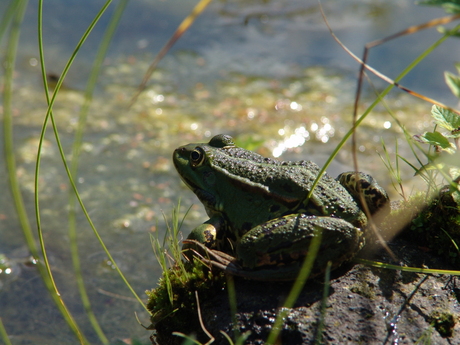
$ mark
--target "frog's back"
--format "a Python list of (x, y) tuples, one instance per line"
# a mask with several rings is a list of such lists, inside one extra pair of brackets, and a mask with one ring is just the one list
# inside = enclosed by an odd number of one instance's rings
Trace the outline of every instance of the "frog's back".
[(353, 199), (340, 183), (326, 173), (322, 177), (308, 200), (307, 198), (319, 171), (318, 165), (310, 161), (280, 161), (264, 157), (256, 153), (235, 147), (227, 147), (219, 154), (215, 154), (213, 158), (213, 164), (216, 170), (233, 178), (234, 182), (253, 186), (259, 188), (272, 198), (283, 204), (293, 212), (318, 215), (331, 215), (336, 214), (341, 217), (359, 212), (359, 209)]

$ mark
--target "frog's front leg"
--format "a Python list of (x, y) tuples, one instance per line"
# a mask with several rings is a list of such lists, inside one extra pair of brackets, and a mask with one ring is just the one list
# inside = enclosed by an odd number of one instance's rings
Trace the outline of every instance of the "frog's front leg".
[[(216, 249), (218, 245), (217, 240), (217, 233), (221, 227), (222, 221), (220, 217), (213, 217), (204, 223), (194, 228), (188, 236), (186, 240), (191, 240), (196, 241), (203, 245), (207, 248), (212, 249)], [(192, 242), (184, 242), (182, 249), (186, 256), (190, 259), (194, 256), (190, 250), (194, 251), (203, 252), (203, 250)]]
[(336, 268), (346, 261), (351, 260), (364, 244), (364, 238), (362, 230), (342, 219), (330, 217), (323, 217), (300, 215), (288, 215), (265, 223), (252, 229), (237, 242), (236, 251), (237, 259), (242, 268), (241, 275), (252, 279), (271, 280), (291, 280), (296, 278), (304, 259), (308, 254), (309, 246), (313, 238), (321, 232), (322, 237), (319, 252), (314, 264), (311, 276), (323, 273), (329, 260), (332, 264), (332, 269)]
[(213, 223), (208, 221), (200, 225), (193, 229), (187, 238), (191, 240), (195, 240), (203, 244), (209, 248), (214, 248), (216, 243), (216, 239), (217, 229)]

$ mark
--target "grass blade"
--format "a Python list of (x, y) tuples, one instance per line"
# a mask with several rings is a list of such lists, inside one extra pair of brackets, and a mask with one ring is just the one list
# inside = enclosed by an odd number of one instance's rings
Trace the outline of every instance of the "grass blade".
[[(119, 22), (129, 0), (121, 0), (113, 13), (112, 18), (105, 32), (95, 58), (87, 85), (85, 90), (84, 99), (84, 103), (80, 111), (77, 129), (74, 138), (72, 148), (71, 175), (77, 177), (79, 160), (81, 149), (83, 136), (86, 125), (89, 108), (92, 101), (93, 94), (100, 71), (109, 46)], [(77, 284), (83, 305), (94, 330), (103, 344), (109, 343), (92, 310), (91, 304), (85, 286), (81, 271), (80, 259), (78, 251), (76, 224), (76, 199), (73, 189), (69, 193), (69, 234), (71, 255)]]
[(330, 279), (331, 267), (332, 265), (330, 260), (327, 265), (325, 273), (324, 282), (323, 294), (320, 307), (320, 318), (318, 323), (316, 336), (315, 339), (315, 344), (323, 344), (323, 338), (322, 340), (323, 335), (322, 333), (325, 327), (325, 322), (326, 312), (330, 286)]
[(53, 115), (52, 108), (63, 81), (81, 47), (88, 37), (92, 30), (112, 1), (113, 0), (107, 0), (104, 5), (95, 17), (83, 35), (70, 57), (59, 79), (56, 84), (52, 97), (50, 99), (46, 77), (46, 71), (44, 61), (43, 44), (40, 45), (40, 62), (42, 70), (42, 77), (44, 84), (48, 104), (48, 108), (45, 117), (44, 122), (40, 136), (36, 167), (35, 181), (36, 195), (36, 215), (39, 234), (41, 234), (41, 227), (39, 207), (38, 196), (38, 179), (40, 167), (40, 155), (42, 148), (47, 125), (49, 120), (51, 121), (57, 144), (64, 168), (76, 197), (84, 214), (96, 237), (109, 258), (112, 262), (116, 270), (130, 291), (143, 307), (148, 311), (145, 305), (126, 279), (108, 250), (98, 233), (89, 215), (79, 194), (74, 180), (70, 171), (70, 168), (64, 153), (59, 136), (58, 130)]
[[(400, 80), (416, 66), (451, 35), (450, 31), (445, 34), (422, 53), (413, 61), (394, 79), (394, 83), (389, 85), (379, 94), (377, 98), (364, 112), (356, 121), (354, 125), (345, 135), (320, 170), (316, 179), (313, 184), (309, 194), (306, 198), (310, 198), (314, 190), (320, 179), (325, 172), (327, 168), (343, 146), (353, 134), (354, 131), (356, 130), (369, 114), (394, 87)], [(451, 32), (455, 32), (460, 29), (460, 25), (457, 25)], [(356, 59), (360, 59), (356, 57)]]
[(288, 296), (283, 304), (283, 308), (280, 308), (277, 316), (267, 340), (265, 344), (276, 344), (280, 333), (282, 329), (282, 325), (286, 316), (294, 305), (303, 288), (305, 283), (309, 276), (320, 248), (322, 237), (322, 229), (317, 229), (316, 233), (311, 242), (308, 249), (308, 254), (304, 260), (298, 276)]
[(0, 339), (2, 339), (5, 345), (12, 345), (12, 344), (9, 339), (8, 335), (5, 328), (4, 327), (1, 317), (0, 319)]
[(5, 12), (0, 21), (0, 45), (2, 40), (2, 39), (9, 25), (14, 17), (14, 15), (18, 9), (18, 7), (21, 3), (21, 1), (10, 1), (10, 2)]
[(24, 236), (29, 250), (37, 263), (37, 266), (42, 279), (51, 296), (64, 318), (79, 340), (81, 344), (89, 344), (86, 340), (68, 311), (53, 282), (46, 267), (39, 258), (39, 254), (25, 208), (16, 174), (16, 163), (14, 155), (13, 138), (12, 107), (13, 75), (20, 32), (20, 28), (28, 2), (27, 0), (23, 1), (19, 0), (15, 2), (15, 11), (12, 15), (12, 26), (7, 51), (5, 74), (4, 100), (3, 104), (4, 112), (4, 133), (5, 151), (9, 180), (15, 206)]

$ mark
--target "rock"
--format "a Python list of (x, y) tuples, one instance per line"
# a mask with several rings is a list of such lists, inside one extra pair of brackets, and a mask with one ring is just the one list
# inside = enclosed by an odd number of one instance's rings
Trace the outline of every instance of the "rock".
[[(460, 290), (455, 287), (457, 278), (447, 275), (425, 275), (383, 268), (375, 268), (358, 264), (353, 267), (344, 267), (333, 273), (327, 299), (323, 300), (324, 283), (318, 280), (307, 281), (293, 309), (286, 310), (280, 338), (282, 344), (356, 344), (360, 343), (371, 344), (411, 344), (428, 340), (433, 344), (460, 344), (460, 330), (458, 324)], [(244, 344), (264, 344), (273, 327), (277, 315), (293, 283), (252, 281), (234, 277), (237, 311), (235, 316), (238, 333), (251, 332)], [(235, 337), (227, 288), (224, 288), (209, 298), (205, 295), (199, 295), (201, 317), (205, 328), (217, 340), (212, 344), (229, 344), (220, 331), (226, 332), (235, 342)], [(389, 245), (400, 265), (445, 269), (449, 268), (441, 259), (402, 239), (398, 239)], [(198, 340), (204, 343), (209, 340), (199, 325), (197, 311), (188, 310), (188, 322), (184, 328), (175, 330), (187, 334), (195, 334)], [(155, 324), (158, 344), (180, 344), (183, 339), (179, 337), (162, 333), (169, 322), (167, 318)], [(391, 261), (390, 256), (382, 249), (375, 259), (379, 261)], [(325, 303), (324, 318), (321, 311), (323, 301)], [(441, 324), (450, 331), (442, 330)]]

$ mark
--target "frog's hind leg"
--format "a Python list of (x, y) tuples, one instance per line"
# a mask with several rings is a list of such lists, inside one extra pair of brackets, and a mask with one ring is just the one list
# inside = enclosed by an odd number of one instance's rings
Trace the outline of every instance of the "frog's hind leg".
[(342, 219), (330, 217), (321, 217), (301, 215), (290, 215), (277, 219), (275, 219), (254, 228), (244, 235), (236, 246), (236, 251), (238, 262), (245, 271), (252, 271), (253, 279), (272, 280), (279, 280), (279, 277), (284, 277), (283, 281), (295, 279), (304, 259), (308, 254), (309, 247), (313, 238), (321, 234), (321, 242), (319, 252), (315, 260), (312, 272), (310, 277), (323, 273), (328, 262), (332, 262), (332, 269), (337, 268), (344, 262), (352, 259), (363, 246), (364, 238), (361, 229)]

